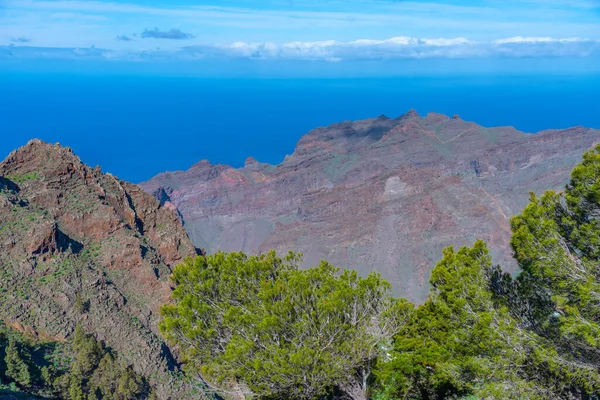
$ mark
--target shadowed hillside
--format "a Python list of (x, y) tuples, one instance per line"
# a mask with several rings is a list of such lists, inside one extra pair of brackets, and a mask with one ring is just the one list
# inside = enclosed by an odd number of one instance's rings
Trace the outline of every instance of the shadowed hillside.
[(185, 257), (198, 254), (175, 214), (136, 186), (83, 164), (70, 149), (34, 140), (10, 154), (0, 167), (0, 319), (12, 328), (42, 340), (62, 342), (72, 340), (75, 327), (79, 324), (99, 340), (125, 363), (133, 365), (135, 371), (147, 378), (161, 396), (177, 393), (178, 389), (172, 372), (177, 368), (173, 357), (157, 331), (158, 309), (170, 296), (169, 276), (173, 266)]
[(304, 266), (316, 265), (321, 258), (337, 265), (358, 270), (364, 274), (375, 269), (393, 284), (397, 293), (422, 302), (427, 294), (429, 273), (445, 247), (466, 245), (478, 238), (488, 241), (495, 261), (510, 268), (514, 265), (509, 247), (510, 233), (508, 218), (521, 210), (527, 202), (530, 192), (563, 187), (573, 166), (580, 160), (581, 155), (599, 139), (597, 131), (579, 127), (563, 130), (552, 130), (529, 135), (510, 127), (486, 128), (459, 118), (432, 113), (423, 118), (411, 111), (399, 118), (391, 119), (385, 116), (356, 122), (345, 122), (313, 130), (300, 140), (294, 153), (278, 165), (263, 164), (250, 157), (242, 169), (202, 161), (186, 171), (164, 173), (141, 185), (147, 192), (152, 193), (165, 205), (178, 210), (195, 245), (210, 252), (220, 250), (256, 253), (272, 249), (301, 251), (305, 256)]

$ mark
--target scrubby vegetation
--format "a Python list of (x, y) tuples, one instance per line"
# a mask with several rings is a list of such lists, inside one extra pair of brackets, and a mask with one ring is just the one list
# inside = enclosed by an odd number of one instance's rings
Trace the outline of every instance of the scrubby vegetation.
[(363, 279), (354, 272), (346, 271), (339, 275), (338, 270), (325, 262), (315, 268), (300, 271), (297, 264), (298, 255), (291, 253), (283, 260), (271, 252), (265, 255), (249, 257), (241, 253), (218, 254), (188, 260), (174, 271), (173, 280), (178, 287), (173, 294), (176, 304), (163, 306), (162, 313), (164, 318), (160, 325), (162, 332), (174, 344), (180, 347), (189, 370), (200, 373), (206, 382), (220, 393), (234, 392), (254, 397), (308, 399), (317, 398), (338, 389), (365, 394), (374, 362), (399, 327), (407, 321), (407, 302), (393, 300), (389, 292), (391, 286), (374, 273)]
[(428, 301), (416, 309), (410, 324), (396, 336), (394, 353), (390, 362), (380, 364), (379, 377), (383, 398), (417, 398), (440, 399), (473, 395), (477, 398), (597, 399), (600, 394), (600, 318), (600, 271), (599, 267), (600, 213), (600, 146), (585, 154), (583, 162), (574, 169), (571, 181), (563, 194), (547, 192), (540, 199), (532, 194), (530, 203), (521, 214), (512, 219), (513, 238), (512, 245), (521, 270), (516, 278), (501, 272), (500, 267), (492, 267), (485, 244), (478, 241), (473, 249), (447, 250), (431, 276), (432, 293)]
[(45, 398), (56, 398), (74, 400), (90, 400), (94, 399), (121, 400), (148, 399), (155, 398), (147, 382), (133, 371), (131, 367), (121, 364), (103, 344), (97, 341), (92, 335), (85, 333), (81, 326), (76, 327), (73, 342), (61, 342), (50, 340), (41, 340), (3, 325), (0, 329), (0, 399), (6, 393), (35, 395)]
[(163, 307), (161, 329), (167, 338), (181, 349), (189, 373), (197, 373), (222, 395), (230, 392), (268, 399), (315, 399), (324, 397), (390, 399), (589, 399), (600, 397), (600, 146), (584, 155), (583, 163), (576, 167), (564, 194), (548, 192), (539, 198), (532, 194), (529, 206), (512, 220), (512, 244), (520, 269), (515, 278), (503, 272), (500, 266), (493, 266), (486, 244), (478, 240), (472, 248), (448, 249), (431, 274), (431, 294), (426, 302), (416, 308), (404, 300), (393, 300), (388, 293), (389, 285), (374, 273), (363, 279), (348, 271), (341, 273), (326, 263), (307, 271), (298, 270), (294, 253), (282, 260), (273, 253), (252, 258), (238, 252), (190, 259), (176, 269), (172, 278), (177, 287), (173, 295), (174, 303)]
[[(33, 140), (11, 154), (0, 165), (0, 326), (6, 323), (22, 332), (17, 348), (22, 360), (7, 376), (3, 370), (0, 378), (11, 396), (37, 395), (46, 398), (74, 399), (79, 398), (145, 398), (150, 396), (148, 384), (163, 398), (168, 395), (174, 398), (197, 398), (195, 386), (182, 379), (178, 364), (156, 328), (156, 312), (168, 293), (171, 265), (198, 253), (175, 215), (137, 187), (86, 165), (68, 148)], [(65, 364), (56, 364), (34, 354), (28, 360), (27, 351), (41, 345), (58, 347)], [(84, 327), (86, 335), (102, 344), (79, 346), (75, 328), (79, 324)], [(7, 340), (0, 349), (9, 348)], [(47, 367), (47, 374), (42, 374), (42, 367)]]
[(395, 338), (394, 352), (390, 361), (380, 363), (378, 384), (381, 398), (407, 398), (440, 399), (456, 397), (534, 399), (591, 399), (600, 396), (600, 302), (600, 249), (600, 146), (584, 155), (583, 162), (574, 169), (571, 181), (563, 194), (548, 192), (538, 199), (534, 194), (525, 210), (511, 221), (513, 233), (512, 245), (520, 270), (515, 279), (492, 265), (485, 244), (477, 241), (473, 249), (446, 250), (443, 258), (433, 271), (431, 279), (432, 293), (427, 302), (415, 310), (412, 321)]
[[(448, 247), (431, 274), (429, 299), (419, 306), (391, 297), (390, 286), (376, 272), (362, 278), (352, 271), (341, 271), (326, 262), (307, 270), (298, 269), (300, 255), (291, 253), (281, 259), (273, 252), (252, 257), (241, 253), (223, 253), (187, 259), (173, 271), (173, 302), (162, 307), (159, 328), (184, 364), (187, 377), (201, 381), (207, 395), (228, 398), (293, 399), (426, 399), (600, 399), (600, 148), (585, 153), (582, 163), (573, 170), (572, 178), (564, 193), (547, 192), (539, 198), (532, 194), (529, 205), (511, 220), (513, 250), (520, 269), (513, 277), (494, 264), (484, 241), (458, 250)], [(0, 396), (7, 393), (77, 400), (107, 399), (114, 400), (155, 398), (149, 383), (79, 325), (69, 341), (43, 340), (4, 325), (0, 329)], [(77, 316), (89, 313), (90, 302), (79, 292), (72, 303)]]

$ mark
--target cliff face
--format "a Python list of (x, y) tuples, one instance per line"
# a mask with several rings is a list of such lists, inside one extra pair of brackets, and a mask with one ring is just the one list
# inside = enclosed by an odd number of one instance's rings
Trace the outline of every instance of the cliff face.
[[(163, 399), (179, 390), (173, 386), (169, 370), (175, 367), (172, 356), (157, 331), (158, 309), (170, 297), (169, 277), (172, 267), (184, 257), (196, 255), (196, 250), (174, 212), (161, 206), (159, 202), (136, 186), (84, 165), (69, 149), (35, 140), (12, 153), (0, 165), (0, 319), (6, 323), (39, 336), (60, 340), (68, 339), (79, 321), (140, 373), (152, 379)], [(85, 304), (84, 310), (75, 306), (76, 301)]]
[(562, 188), (582, 154), (600, 138), (597, 131), (579, 127), (563, 130), (546, 131), (531, 135), (506, 127), (488, 129), (462, 119), (432, 113), (423, 118), (413, 111), (395, 119), (382, 117), (356, 122), (345, 122), (312, 131), (300, 140), (294, 153), (278, 165), (262, 164), (249, 157), (244, 168), (238, 169), (202, 161), (187, 171), (161, 174), (140, 186), (179, 212), (196, 246), (211, 252), (217, 250), (242, 250), (253, 254), (273, 248), (280, 251), (295, 250), (305, 253), (305, 265), (312, 265), (325, 258), (337, 266), (356, 269), (363, 273), (376, 270), (392, 283), (397, 293), (419, 302), (425, 299), (430, 271), (440, 257), (443, 247), (469, 245), (478, 237), (489, 242), (496, 261), (510, 269), (513, 265), (509, 243), (510, 238), (509, 217), (521, 210), (528, 200), (529, 193)]

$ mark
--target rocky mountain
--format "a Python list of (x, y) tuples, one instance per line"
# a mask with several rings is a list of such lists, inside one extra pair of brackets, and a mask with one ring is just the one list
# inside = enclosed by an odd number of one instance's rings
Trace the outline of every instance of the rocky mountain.
[(135, 370), (150, 380), (160, 398), (183, 398), (184, 387), (178, 387), (175, 379), (177, 367), (173, 357), (157, 330), (158, 309), (169, 297), (171, 267), (187, 256), (195, 256), (197, 252), (176, 215), (138, 187), (83, 164), (70, 149), (33, 140), (7, 157), (0, 165), (0, 320), (13, 328), (45, 340), (66, 341), (71, 339), (76, 325), (80, 323), (123, 360), (133, 365)]
[(412, 111), (394, 120), (385, 116), (356, 122), (344, 122), (311, 131), (298, 142), (295, 152), (278, 165), (268, 165), (249, 158), (242, 169), (202, 161), (185, 171), (163, 173), (140, 185), (167, 207), (178, 211), (195, 245), (210, 252), (217, 250), (242, 250), (253, 254), (274, 248), (280, 251), (295, 250), (304, 253), (307, 267), (325, 258), (337, 266), (356, 269), (363, 273), (376, 270), (392, 283), (397, 293), (416, 301), (425, 300), (429, 271), (440, 257), (443, 247), (468, 245), (478, 238), (488, 241), (496, 261), (510, 269), (513, 264), (509, 245), (510, 235), (509, 218), (526, 204), (530, 191), (539, 192), (549, 189), (561, 189), (568, 180), (570, 171), (587, 149), (600, 139), (597, 131), (580, 127), (526, 134), (510, 127), (486, 128), (460, 118), (431, 113), (424, 118)]

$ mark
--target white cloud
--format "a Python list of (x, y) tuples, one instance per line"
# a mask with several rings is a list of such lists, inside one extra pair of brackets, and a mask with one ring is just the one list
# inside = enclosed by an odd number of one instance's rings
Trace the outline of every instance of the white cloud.
[(490, 43), (475, 42), (464, 38), (423, 38), (396, 37), (384, 40), (364, 39), (346, 42), (333, 41), (274, 43), (255, 43), (237, 42), (230, 44), (207, 46), (191, 46), (180, 49), (180, 54), (203, 56), (216, 56), (232, 58), (276, 59), (355, 60), (412, 59), (441, 57), (446, 58), (472, 58), (502, 56), (507, 57), (543, 57), (566, 56), (587, 56), (600, 53), (600, 41), (574, 38), (559, 39), (549, 38), (513, 38), (497, 40)]
[(413, 58), (436, 57), (434, 56), (450, 57), (463, 55), (472, 57), (475, 43), (464, 38), (443, 38), (425, 39), (406, 37), (396, 37), (384, 40), (363, 39), (345, 42), (330, 40), (326, 41), (306, 42), (297, 41), (279, 44), (271, 42), (261, 43), (236, 42), (231, 44), (223, 44), (211, 46), (188, 46), (181, 51), (189, 54), (204, 55), (208, 54), (226, 57), (239, 57), (259, 59), (292, 59), (341, 61), (342, 60), (366, 59)]
[(577, 43), (590, 42), (590, 39), (574, 38), (560, 38), (560, 39), (548, 37), (524, 37), (519, 36), (515, 37), (503, 39), (494, 41), (494, 44), (499, 45), (514, 43)]
[(383, 40), (364, 39), (344, 42), (332, 40), (307, 42), (299, 41), (280, 43), (269, 42), (255, 43), (241, 41), (223, 44), (187, 46), (168, 50), (120, 50), (72, 48), (66, 49), (37, 48), (25, 46), (6, 46), (3, 58), (41, 58), (45, 57), (60, 58), (74, 58), (89, 57), (116, 60), (189, 60), (213, 58), (271, 60), (317, 60), (333, 62), (359, 60), (376, 60), (442, 58), (526, 57), (582, 57), (600, 55), (600, 41), (579, 38), (515, 37), (486, 42), (477, 42), (462, 38), (426, 38), (395, 37)]
[(384, 40), (374, 40), (364, 39), (348, 42), (349, 45), (354, 45), (358, 46), (365, 45), (369, 46), (382, 45), (413, 45), (436, 46), (450, 46), (474, 43), (466, 38), (454, 38), (420, 39), (401, 36), (403, 37), (395, 37)]

